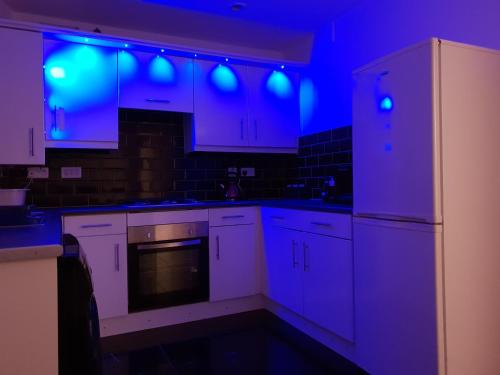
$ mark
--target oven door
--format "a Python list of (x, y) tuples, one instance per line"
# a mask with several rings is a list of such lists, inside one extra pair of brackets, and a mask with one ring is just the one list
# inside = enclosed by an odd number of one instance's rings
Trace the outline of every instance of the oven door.
[(145, 243), (128, 244), (129, 312), (139, 311), (199, 302), (209, 300), (209, 274), (208, 239), (204, 237), (187, 239)]

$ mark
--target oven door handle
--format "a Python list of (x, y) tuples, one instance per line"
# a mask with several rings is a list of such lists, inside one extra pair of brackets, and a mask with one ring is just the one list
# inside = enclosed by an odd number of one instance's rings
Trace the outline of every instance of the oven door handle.
[(182, 241), (165, 243), (155, 244), (145, 244), (137, 245), (137, 249), (140, 250), (151, 250), (164, 249), (168, 249), (176, 247), (189, 246), (202, 244), (200, 239), (196, 239), (194, 240)]

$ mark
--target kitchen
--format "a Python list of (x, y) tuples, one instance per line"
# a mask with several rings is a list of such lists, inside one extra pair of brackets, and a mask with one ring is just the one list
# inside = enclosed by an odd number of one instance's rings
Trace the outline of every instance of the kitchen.
[[(462, 98), (443, 96), (442, 119), (437, 116), (431, 98), (438, 98), (436, 82), (427, 79), (432, 66), (434, 76), (456, 46), (447, 42), (420, 43), (434, 36), (500, 50), (499, 41), (492, 37), (496, 31), (495, 5), (487, 4), (474, 8), (427, 4), (434, 10), (430, 18), (423, 4), (417, 9), (390, 1), (381, 5), (373, 1), (355, 2), (346, 11), (340, 3), (333, 21), (315, 29), (314, 40), (297, 38), (298, 29), (264, 40), (268, 25), (252, 23), (256, 33), (252, 41), (227, 36), (225, 48), (205, 40), (172, 39), (160, 44), (159, 38), (130, 36), (131, 31), (98, 23), (63, 19), (60, 9), (37, 10), (25, 2), (17, 7), (7, 1), (0, 8), (3, 30), (43, 30), (44, 45), (27, 36), (21, 43), (32, 59), (12, 58), (11, 72), (17, 65), (26, 68), (26, 84), (35, 94), (22, 98), (31, 111), (12, 110), (26, 90), (5, 95), (1, 112), (21, 121), (29, 140), (20, 142), (16, 136), (2, 144), (2, 187), (24, 187), (28, 183), (26, 166), (48, 166), (48, 178), (33, 179), (27, 202), (40, 207), (57, 207), (45, 212), (45, 224), (32, 229), (44, 233), (51, 229), (49, 240), (51, 257), (60, 250), (62, 233), (72, 233), (91, 254), (100, 246), (91, 245), (108, 238), (107, 257), (113, 276), (97, 269), (105, 261), (86, 256), (92, 270), (103, 338), (265, 309), (369, 373), (494, 373), (497, 367), (498, 281), (494, 268), (498, 240), (494, 232), (498, 178), (486, 174), (495, 159), (494, 130), (483, 114), (496, 115), (494, 103), (471, 96), (466, 104), (482, 110), (481, 114), (458, 111)], [(185, 235), (174, 240), (199, 241), (186, 246), (191, 250), (208, 249), (209, 259), (193, 255), (191, 269), (209, 269), (209, 301), (130, 313), (126, 259), (132, 247), (158, 245), (149, 239), (131, 240), (131, 233), (142, 228), (154, 237), (174, 225), (205, 222), (201, 229), (187, 227)], [(125, 55), (135, 55), (141, 76), (141, 56), (154, 53), (176, 61), (192, 60), (191, 82), (193, 89), (187, 95), (179, 83), (176, 98), (191, 98), (167, 104), (142, 81), (126, 83)], [(71, 71), (52, 64), (51, 57), (78, 60), (75, 44), (105, 52), (95, 57), (118, 65), (117, 79), (99, 83), (120, 86), (120, 100), (129, 100), (127, 105), (111, 108), (99, 94), (109, 92), (105, 86), (93, 87), (81, 79), (77, 96), (66, 86), (53, 83)], [(422, 80), (407, 80), (407, 73), (399, 73), (421, 107), (417, 112), (400, 112), (406, 92), (390, 75), (381, 79), (377, 108), (373, 105), (373, 88), (365, 89), (376, 59), (412, 45), (407, 54), (421, 65), (405, 60), (398, 63)], [(465, 138), (443, 136), (443, 168), (433, 127), (401, 135), (396, 125), (413, 121), (425, 124), (461, 120), (477, 128)], [(32, 305), (45, 311), (51, 322), (39, 336), (48, 339), (47, 351), (57, 347), (57, 320), (53, 258), (44, 258), (44, 278), (53, 291)], [(30, 287), (20, 273), (35, 264), (11, 261), (2, 263), (2, 285), (16, 285), (20, 277), (18, 296), (30, 295)], [(472, 70), (463, 86), (491, 91), (480, 98), (496, 96), (477, 71)], [(72, 117), (71, 104), (56, 100), (83, 99), (99, 104)], [(13, 250), (15, 241), (3, 229), (1, 238), (3, 260), (22, 252)], [(225, 201), (226, 184), (239, 185), (244, 195), (235, 203)], [(404, 231), (411, 227), (417, 230), (397, 240), (406, 248), (404, 254), (391, 242), (391, 230)], [(383, 212), (407, 214), (402, 218), (388, 217), (376, 234), (371, 231)], [(418, 178), (406, 175), (398, 160), (381, 162), (393, 150)], [(331, 191), (330, 175), (335, 178), (335, 203), (322, 203), (321, 193)], [(441, 167), (445, 185), (457, 186), (453, 193), (438, 194)], [(439, 250), (441, 241), (453, 243), (456, 259)], [(443, 67), (443, 93), (456, 78)], [(372, 159), (361, 157), (375, 144), (383, 145), (385, 155), (372, 151)], [(11, 161), (24, 147), (35, 160)], [(248, 85), (230, 98), (227, 92), (236, 81)], [(262, 95), (258, 77), (266, 77), (271, 96)], [(49, 216), (62, 211), (64, 219), (51, 228)], [(5, 50), (19, 51), (19, 44), (3, 38)], [(483, 151), (461, 156), (469, 142)], [(363, 125), (375, 118), (380, 121), (382, 132)], [(397, 69), (398, 53), (387, 60), (390, 72)], [(225, 263), (226, 246), (241, 250)], [(35, 68), (37, 59), (45, 64), (45, 81)], [(174, 114), (156, 110), (167, 105), (178, 106)], [(464, 208), (475, 221), (463, 226)], [(234, 25), (226, 16), (228, 28), (248, 26), (244, 20)], [(462, 28), (465, 20), (479, 26), (472, 31)], [(12, 300), (8, 288), (2, 288), (2, 300)], [(115, 49), (118, 59), (105, 59), (106, 52)], [(134, 95), (147, 86), (140, 105)], [(196, 72), (212, 76), (212, 81), (197, 79)], [(410, 151), (398, 155), (398, 140)], [(224, 93), (218, 96), (209, 91), (217, 84)], [(458, 250), (475, 247), (475, 257)], [(295, 41), (290, 49), (282, 41), (286, 36)], [(5, 121), (5, 141), (13, 132)], [(76, 140), (60, 138), (74, 130)], [(3, 311), (18, 314), (19, 304)], [(226, 122), (236, 126), (212, 131)], [(327, 292), (319, 293), (324, 285), (336, 285)], [(269, 249), (289, 249), (283, 256)], [(103, 34), (91, 33), (97, 23)], [(325, 19), (310, 11), (317, 23)], [(179, 204), (159, 204), (164, 198)], [(73, 129), (86, 129), (83, 138)], [(466, 61), (467, 56), (460, 56), (452, 61)], [(298, 86), (300, 74), (300, 126)], [(13, 339), (1, 343), (12, 348)], [(466, 227), (471, 236), (459, 235)], [(155, 242), (171, 243), (161, 236)], [(460, 160), (460, 169), (449, 161)], [(370, 117), (374, 108), (383, 112)], [(449, 240), (451, 229), (460, 228)], [(77, 24), (83, 32), (69, 29)], [(352, 89), (352, 71), (357, 85)], [(448, 273), (441, 274), (442, 261)], [(33, 334), (41, 329), (29, 326)]]

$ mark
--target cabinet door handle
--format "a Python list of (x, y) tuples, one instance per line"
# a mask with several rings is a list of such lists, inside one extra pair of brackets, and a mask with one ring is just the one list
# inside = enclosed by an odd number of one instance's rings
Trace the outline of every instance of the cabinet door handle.
[(295, 268), (298, 264), (296, 257), (296, 241), (294, 240), (292, 240), (292, 267)]
[(148, 102), (158, 103), (162, 103), (167, 104), (171, 103), (171, 100), (163, 99), (148, 98), (144, 99)]
[(311, 222), (312, 225), (327, 227), (332, 227), (332, 224), (331, 223), (321, 222)]
[(29, 129), (29, 155), (33, 157), (35, 156), (34, 149), (34, 129), (33, 127)]
[(246, 216), (244, 215), (230, 215), (228, 216), (222, 216), (222, 219), (234, 219), (243, 218)]
[(254, 120), (254, 130), (255, 140), (259, 139), (258, 138), (258, 127), (257, 120)]
[(99, 228), (110, 227), (113, 225), (109, 223), (104, 223), (102, 224), (93, 224), (81, 225), (80, 228), (84, 229)]
[(284, 217), (282, 216), (271, 216), (272, 219), (279, 220), (284, 220)]
[(240, 124), (240, 137), (242, 141), (244, 138), (244, 121), (245, 120), (241, 119)]
[(309, 248), (307, 244), (305, 243), (303, 243), (303, 260), (304, 264), (303, 268), (304, 272), (310, 271), (309, 270), (310, 268), (308, 263), (307, 262), (307, 253)]
[(115, 244), (114, 251), (115, 249), (115, 271), (118, 272), (120, 271), (120, 257), (119, 253), (120, 247), (119, 249), (119, 244)]
[(216, 237), (216, 259), (219, 260), (220, 260), (220, 240), (218, 234)]

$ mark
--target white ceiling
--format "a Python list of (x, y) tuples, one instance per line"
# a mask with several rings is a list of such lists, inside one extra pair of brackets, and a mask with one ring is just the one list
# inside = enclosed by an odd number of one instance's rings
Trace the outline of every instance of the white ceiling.
[[(358, 0), (183, 0), (3, 0), (14, 13), (24, 13), (82, 22), (99, 26), (105, 25), (118, 28), (160, 34), (173, 35), (177, 37), (212, 41), (223, 44), (240, 45), (248, 48), (290, 51), (297, 52), (304, 48), (310, 48), (311, 36), (317, 29), (354, 5)], [(231, 5), (236, 2), (242, 2), (247, 4), (240, 12), (232, 12)]]

